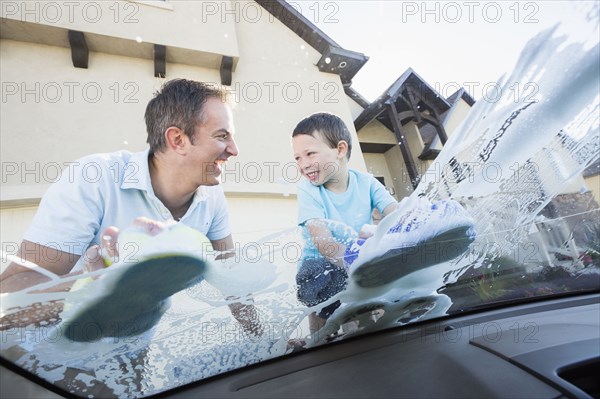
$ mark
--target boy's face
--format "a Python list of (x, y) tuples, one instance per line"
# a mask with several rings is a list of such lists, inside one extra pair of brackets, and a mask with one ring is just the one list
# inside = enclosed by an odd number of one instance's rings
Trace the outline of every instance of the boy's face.
[(341, 152), (336, 148), (330, 148), (328, 144), (323, 140), (318, 132), (315, 132), (313, 136), (306, 134), (298, 135), (292, 138), (292, 145), (294, 153), (294, 157), (303, 176), (307, 178), (312, 184), (317, 186), (329, 183), (340, 170), (341, 165), (340, 161), (345, 155), (345, 151)]

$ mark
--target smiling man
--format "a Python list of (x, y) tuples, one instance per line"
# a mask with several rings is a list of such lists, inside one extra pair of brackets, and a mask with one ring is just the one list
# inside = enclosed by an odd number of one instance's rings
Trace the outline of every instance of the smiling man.
[[(43, 197), (36, 215), (25, 235), (19, 251), (21, 257), (60, 276), (82, 269), (89, 247), (100, 244), (109, 226), (128, 227), (138, 216), (160, 221), (176, 221), (197, 229), (208, 237), (215, 249), (221, 250), (233, 248), (226, 201), (219, 180), (222, 163), (239, 152), (233, 137), (234, 129), (231, 109), (227, 102), (226, 92), (208, 84), (182, 79), (168, 81), (148, 104), (145, 115), (149, 148), (137, 154), (125, 151), (87, 156), (73, 163)], [(13, 292), (48, 280), (45, 275), (12, 263), (0, 277), (0, 292)], [(132, 255), (121, 245), (120, 256)]]

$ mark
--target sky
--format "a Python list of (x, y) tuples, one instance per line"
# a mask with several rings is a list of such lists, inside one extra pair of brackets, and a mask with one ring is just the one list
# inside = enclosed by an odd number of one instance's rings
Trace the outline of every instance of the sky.
[(537, 33), (557, 23), (576, 7), (572, 1), (518, 1), (514, 0), (484, 1), (446, 1), (346, 0), (328, 1), (303, 0), (288, 2), (345, 49), (361, 52), (370, 58), (354, 78), (352, 87), (370, 101), (375, 99), (409, 67), (445, 97), (449, 96), (461, 86), (465, 87), (476, 100), (483, 96), (503, 74), (511, 70), (526, 42)]

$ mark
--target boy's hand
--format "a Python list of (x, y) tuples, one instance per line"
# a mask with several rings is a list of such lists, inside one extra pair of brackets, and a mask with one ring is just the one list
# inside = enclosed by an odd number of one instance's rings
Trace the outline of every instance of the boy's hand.
[(362, 239), (366, 239), (374, 235), (378, 226), (371, 224), (366, 224), (361, 227), (361, 228), (358, 234), (358, 237)]
[[(319, 253), (331, 263), (342, 269), (347, 270), (348, 266), (344, 260), (346, 249), (346, 245), (339, 242), (334, 236), (329, 228), (328, 221), (318, 219), (308, 220), (306, 224), (308, 231)], [(341, 222), (339, 225), (343, 225)]]

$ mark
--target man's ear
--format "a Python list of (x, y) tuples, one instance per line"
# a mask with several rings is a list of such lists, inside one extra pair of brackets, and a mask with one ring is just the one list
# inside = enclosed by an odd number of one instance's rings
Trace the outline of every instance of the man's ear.
[(171, 126), (165, 132), (165, 139), (167, 148), (179, 153), (185, 152), (187, 144), (188, 138), (185, 134), (183, 130), (177, 127)]
[(344, 140), (340, 140), (337, 145), (338, 157), (343, 158), (345, 158), (348, 151), (348, 143)]

